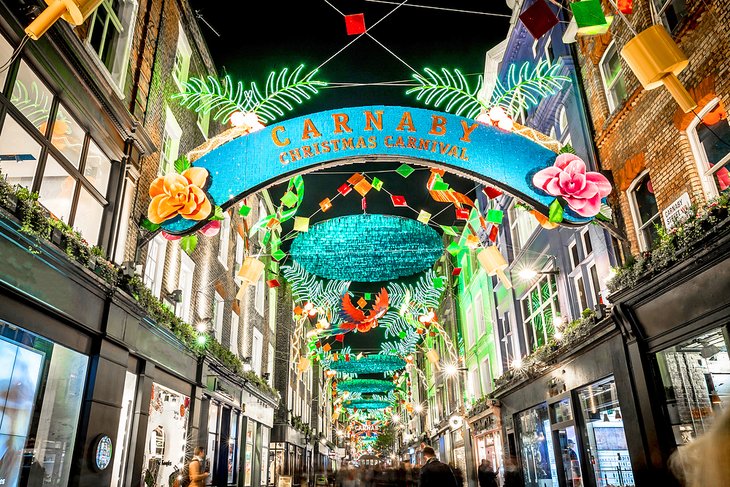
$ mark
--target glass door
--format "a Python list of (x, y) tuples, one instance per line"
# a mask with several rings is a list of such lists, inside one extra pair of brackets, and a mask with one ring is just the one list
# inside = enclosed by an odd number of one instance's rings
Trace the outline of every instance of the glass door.
[(581, 470), (579, 451), (577, 444), (575, 426), (566, 426), (568, 427), (558, 429), (553, 432), (555, 444), (558, 446), (561, 454), (561, 460), (565, 481), (566, 487), (583, 487), (583, 478)]

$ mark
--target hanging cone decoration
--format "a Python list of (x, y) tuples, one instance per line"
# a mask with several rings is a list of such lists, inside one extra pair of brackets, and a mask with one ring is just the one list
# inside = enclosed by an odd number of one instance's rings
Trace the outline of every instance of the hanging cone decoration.
[(430, 349), (426, 354), (427, 359), (435, 366), (438, 371), (440, 367), (439, 363), (440, 357), (438, 353), (435, 349)]
[(664, 85), (686, 114), (696, 108), (697, 104), (676, 76), (685, 69), (689, 62), (687, 57), (680, 49), (662, 25), (654, 25), (638, 34), (625, 45), (621, 51), (622, 56), (646, 90), (652, 90)]
[(264, 263), (256, 258), (252, 257), (246, 257), (239, 270), (236, 276), (240, 277), (245, 285), (254, 285), (259, 279), (264, 269)]
[(508, 267), (508, 264), (496, 246), (490, 246), (483, 249), (477, 256), (477, 258), (482, 268), (491, 276), (497, 275), (504, 286), (509, 290), (512, 286), (510, 281), (503, 271)]

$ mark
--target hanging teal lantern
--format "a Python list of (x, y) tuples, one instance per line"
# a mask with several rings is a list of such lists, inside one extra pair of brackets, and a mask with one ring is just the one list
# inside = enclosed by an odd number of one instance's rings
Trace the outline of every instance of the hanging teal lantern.
[(361, 399), (352, 400), (346, 401), (342, 405), (347, 409), (360, 409), (365, 410), (376, 409), (384, 409), (392, 406), (392, 404), (386, 401), (375, 400)]
[(395, 389), (395, 385), (392, 381), (371, 379), (352, 379), (338, 383), (338, 391), (364, 394), (375, 393), (386, 393)]
[(299, 234), (292, 242), (290, 256), (310, 273), (328, 279), (359, 282), (376, 282), (387, 281), (413, 275), (431, 268), (444, 251), (442, 239), (434, 229), (416, 220), (396, 216), (376, 214), (357, 214), (327, 220), (310, 227), (308, 232)]

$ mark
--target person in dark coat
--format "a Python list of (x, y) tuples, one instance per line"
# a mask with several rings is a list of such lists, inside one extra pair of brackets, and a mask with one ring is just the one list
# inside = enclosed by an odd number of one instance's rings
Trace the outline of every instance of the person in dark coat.
[(425, 462), (420, 471), (418, 487), (458, 487), (456, 478), (451, 468), (446, 464), (441, 462), (436, 458), (434, 449), (429, 446), (423, 447), (423, 454)]
[(479, 487), (498, 487), (497, 473), (493, 469), (491, 462), (483, 458), (479, 467), (478, 468), (478, 477)]

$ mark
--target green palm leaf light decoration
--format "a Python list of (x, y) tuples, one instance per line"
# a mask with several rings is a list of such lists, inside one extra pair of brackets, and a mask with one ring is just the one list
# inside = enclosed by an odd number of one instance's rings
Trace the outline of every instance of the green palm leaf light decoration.
[(262, 89), (253, 81), (246, 90), (242, 81), (234, 82), (229, 75), (220, 80), (210, 76), (203, 78), (192, 77), (185, 83), (183, 92), (174, 94), (172, 98), (179, 101), (182, 106), (197, 112), (209, 112), (214, 120), (224, 123), (230, 122), (233, 115), (237, 113), (253, 113), (264, 123), (272, 122), (277, 118), (294, 109), (295, 105), (302, 104), (318, 93), (320, 88), (327, 86), (326, 82), (314, 79), (317, 69), (304, 75), (304, 64), (292, 70), (285, 68), (278, 72), (274, 71), (270, 73)]
[(547, 60), (541, 60), (530, 70), (530, 63), (525, 63), (518, 67), (516, 64), (511, 65), (504, 80), (498, 79), (490, 100), (484, 101), (478, 96), (483, 86), (483, 77), (479, 74), (475, 86), (471, 87), (465, 76), (457, 69), (452, 70), (442, 68), (440, 73), (429, 68), (424, 69), (425, 75), (418, 73), (413, 76), (419, 85), (407, 90), (405, 94), (415, 94), (417, 99), (429, 105), (460, 116), (475, 118), (482, 113), (487, 113), (493, 107), (501, 107), (512, 119), (523, 110), (527, 110), (541, 99), (556, 94), (562, 87), (563, 83), (570, 81), (570, 77), (559, 73), (563, 66), (561, 62), (552, 63)]

